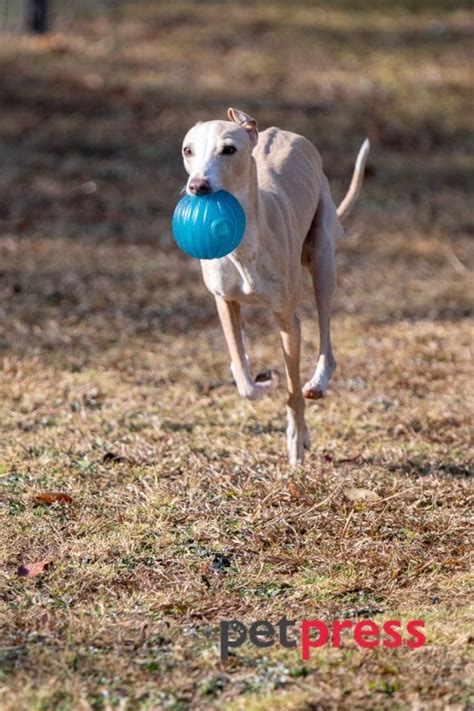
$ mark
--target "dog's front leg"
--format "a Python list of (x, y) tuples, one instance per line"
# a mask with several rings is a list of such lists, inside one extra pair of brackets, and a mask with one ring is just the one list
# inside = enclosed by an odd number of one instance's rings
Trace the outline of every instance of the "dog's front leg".
[(301, 391), (300, 372), (300, 354), (301, 334), (300, 321), (294, 313), (291, 317), (285, 318), (275, 315), (279, 324), (281, 340), (284, 355), (289, 397), (287, 403), (287, 445), (290, 464), (294, 466), (303, 461), (305, 447), (309, 449), (309, 439), (304, 418), (305, 402)]
[(227, 301), (220, 297), (216, 297), (216, 304), (231, 358), (232, 370), (239, 394), (247, 399), (256, 400), (275, 389), (278, 383), (278, 377), (275, 372), (269, 371), (260, 375), (254, 380), (252, 376), (244, 342), (240, 306), (237, 301)]

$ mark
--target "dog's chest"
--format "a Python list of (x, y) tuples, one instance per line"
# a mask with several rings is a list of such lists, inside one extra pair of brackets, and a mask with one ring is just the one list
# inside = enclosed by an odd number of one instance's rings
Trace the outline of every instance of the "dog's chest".
[(201, 261), (201, 265), (205, 284), (208, 289), (213, 295), (222, 297), (226, 300), (234, 300), (239, 302), (260, 303), (266, 301), (265, 295), (260, 288), (259, 281), (253, 269), (245, 265), (234, 254), (220, 259)]

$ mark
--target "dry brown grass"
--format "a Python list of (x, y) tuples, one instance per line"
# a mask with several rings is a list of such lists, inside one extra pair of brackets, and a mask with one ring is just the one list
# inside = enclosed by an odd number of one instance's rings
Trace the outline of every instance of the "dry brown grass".
[[(1, 387), (1, 590), (0, 704), (5, 710), (140, 709), (467, 709), (472, 591), (469, 564), (472, 499), (469, 446), (472, 327), (472, 266), (468, 147), (469, 17), (462, 3), (284, 3), (228, 3), (222, 16), (215, 2), (125, 5), (117, 24), (92, 16), (46, 40), (6, 38), (0, 49), (2, 104), (0, 342), (3, 359)], [(296, 475), (287, 468), (284, 444), (284, 391), (256, 405), (239, 400), (230, 379), (227, 357), (211, 297), (205, 292), (197, 264), (176, 252), (169, 235), (169, 215), (183, 180), (179, 156), (180, 137), (194, 120), (222, 115), (230, 103), (254, 112), (262, 125), (275, 124), (305, 133), (319, 145), (336, 195), (344, 193), (357, 147), (367, 133), (373, 146), (364, 194), (339, 255), (339, 283), (333, 327), (338, 369), (328, 400), (308, 408), (314, 449)], [(242, 648), (227, 664), (219, 664), (218, 625), (222, 618), (277, 620), (283, 613), (294, 619), (425, 619), (429, 644), (418, 650), (321, 649), (304, 665), (294, 650)], [(281, 366), (276, 335), (266, 313), (248, 311), (248, 329), (255, 367)], [(314, 363), (318, 338), (310, 292), (304, 307), (304, 375)], [(55, 564), (33, 580), (16, 577), (18, 564), (52, 557)], [(51, 490), (72, 494), (73, 506), (34, 506), (33, 495)], [(353, 503), (346, 493), (352, 485), (376, 491), (382, 501)]]

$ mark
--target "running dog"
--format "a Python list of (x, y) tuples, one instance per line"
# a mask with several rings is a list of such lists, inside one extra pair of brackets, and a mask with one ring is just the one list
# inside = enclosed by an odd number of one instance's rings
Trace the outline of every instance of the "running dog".
[[(200, 261), (206, 288), (214, 295), (230, 355), (232, 372), (240, 395), (254, 400), (273, 391), (279, 382), (275, 371), (266, 371), (253, 378), (244, 341), (240, 305), (247, 303), (263, 305), (272, 310), (280, 331), (289, 397), (287, 403), (287, 445), (290, 464), (295, 465), (303, 461), (305, 448), (309, 448), (309, 438), (304, 416), (305, 400), (325, 397), (330, 378), (336, 366), (331, 346), (330, 325), (331, 302), (335, 285), (335, 245), (343, 233), (342, 224), (356, 201), (362, 184), (365, 164), (369, 151), (369, 143), (366, 139), (358, 154), (349, 191), (338, 208), (334, 204), (318, 151), (310, 141), (300, 135), (274, 127), (258, 132), (256, 120), (243, 111), (228, 108), (228, 120), (215, 120), (196, 123), (185, 136), (182, 149), (184, 164), (189, 177), (186, 187), (187, 194), (198, 195), (225, 190), (237, 197), (246, 213), (246, 231), (241, 244), (230, 254), (220, 259)], [(313, 376), (302, 388), (300, 380), (300, 322), (295, 312), (302, 298), (302, 269), (307, 266), (312, 276), (319, 319), (320, 350)]]

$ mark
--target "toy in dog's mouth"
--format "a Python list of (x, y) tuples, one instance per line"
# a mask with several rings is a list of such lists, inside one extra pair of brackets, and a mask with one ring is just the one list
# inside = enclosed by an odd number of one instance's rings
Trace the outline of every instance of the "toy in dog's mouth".
[(179, 202), (174, 211), (172, 219), (172, 229), (174, 238), (180, 248), (191, 256), (200, 259), (215, 259), (223, 257), (235, 250), (242, 240), (245, 232), (246, 222), (245, 212), (236, 197), (225, 191), (221, 190), (216, 192), (193, 196), (185, 195)]

